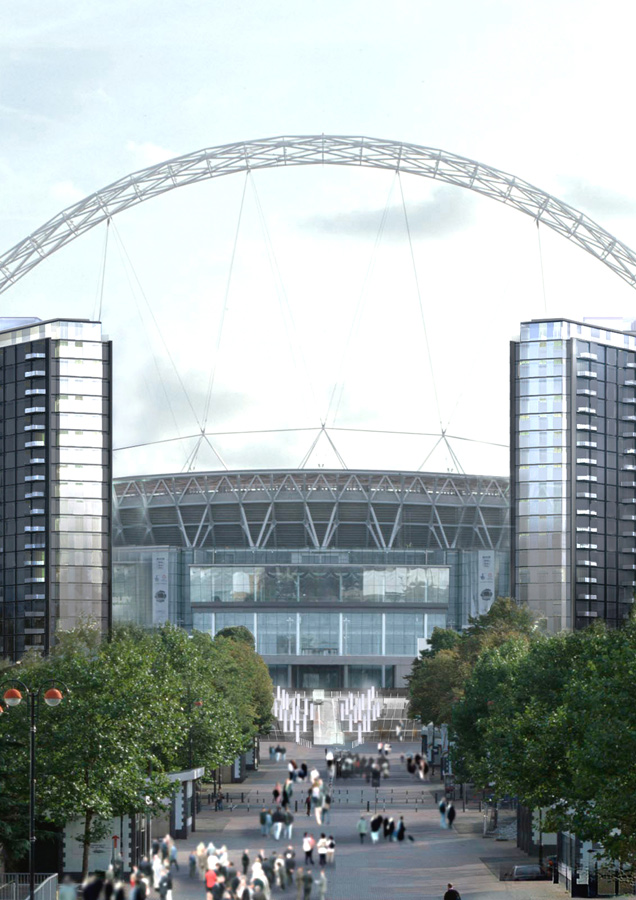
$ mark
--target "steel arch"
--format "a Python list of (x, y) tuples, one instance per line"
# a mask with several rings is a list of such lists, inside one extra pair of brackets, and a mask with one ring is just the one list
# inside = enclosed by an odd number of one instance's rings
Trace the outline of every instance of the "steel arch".
[(392, 170), (427, 177), (469, 189), (513, 207), (562, 235), (600, 260), (632, 287), (636, 285), (636, 253), (583, 213), (517, 177), (461, 156), (414, 144), (356, 136), (319, 135), (279, 137), (222, 145), (187, 154), (128, 175), (62, 211), (0, 257), (0, 294), (6, 290), (48, 256), (92, 228), (124, 210), (177, 187), (237, 172), (284, 166), (327, 165), (358, 166)]

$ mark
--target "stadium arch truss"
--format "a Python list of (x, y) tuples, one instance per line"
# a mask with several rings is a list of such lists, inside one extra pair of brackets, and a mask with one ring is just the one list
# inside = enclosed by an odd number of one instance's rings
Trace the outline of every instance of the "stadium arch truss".
[(636, 253), (583, 213), (527, 182), (497, 169), (445, 151), (414, 144), (357, 136), (313, 136), (282, 136), (206, 148), (132, 173), (65, 209), (0, 257), (0, 293), (6, 290), (47, 257), (84, 233), (128, 208), (178, 187), (234, 173), (288, 166), (329, 165), (378, 168), (426, 177), (471, 190), (512, 207), (557, 232), (601, 261), (632, 287), (636, 285)]
[(310, 550), (359, 549), (387, 550), (400, 549), (507, 549), (509, 538), (509, 478), (500, 477), (372, 471), (305, 470), (301, 471), (254, 471), (152, 476), (115, 479), (113, 491), (113, 540), (115, 546), (176, 546), (189, 549), (306, 549)]

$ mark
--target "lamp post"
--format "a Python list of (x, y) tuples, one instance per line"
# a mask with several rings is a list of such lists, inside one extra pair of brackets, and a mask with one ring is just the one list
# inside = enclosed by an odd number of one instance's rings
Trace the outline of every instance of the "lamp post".
[(56, 707), (62, 702), (64, 695), (55, 685), (60, 684), (68, 695), (68, 688), (62, 681), (49, 680), (36, 689), (31, 689), (22, 681), (18, 679), (8, 679), (2, 683), (1, 687), (12, 685), (5, 690), (3, 696), (4, 701), (9, 708), (17, 707), (23, 701), (23, 694), (26, 698), (29, 714), (29, 729), (30, 733), (29, 748), (29, 784), (30, 788), (29, 801), (29, 900), (34, 900), (35, 882), (35, 808), (36, 800), (35, 796), (36, 780), (36, 736), (40, 697), (43, 696), (45, 704), (50, 707)]

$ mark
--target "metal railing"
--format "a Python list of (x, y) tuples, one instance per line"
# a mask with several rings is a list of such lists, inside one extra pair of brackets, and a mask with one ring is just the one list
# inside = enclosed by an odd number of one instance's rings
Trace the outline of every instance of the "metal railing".
[[(29, 900), (29, 873), (1, 873), (0, 878), (0, 900)], [(57, 894), (58, 880), (57, 874), (35, 873), (35, 885), (34, 900), (55, 900)]]

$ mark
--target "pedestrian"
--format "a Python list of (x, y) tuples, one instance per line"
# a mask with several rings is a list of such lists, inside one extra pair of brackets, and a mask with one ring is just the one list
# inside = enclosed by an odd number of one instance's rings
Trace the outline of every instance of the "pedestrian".
[(174, 865), (177, 871), (179, 871), (178, 858), (178, 852), (176, 844), (173, 842), (171, 842), (169, 850), (169, 869)]
[(372, 817), (370, 824), (371, 843), (376, 844), (379, 840), (380, 830), (382, 829), (383, 821), (382, 815), (378, 813)]
[(305, 859), (304, 861), (305, 865), (309, 864), (314, 865), (313, 855), (314, 841), (313, 837), (306, 832), (305, 831), (302, 844), (302, 848), (305, 854)]
[(207, 856), (208, 856), (206, 848), (202, 841), (197, 846), (195, 853), (197, 858), (200, 879), (204, 879), (207, 868)]
[(397, 842), (401, 842), (404, 841), (406, 834), (406, 828), (403, 816), (400, 817), (395, 833)]
[(455, 808), (451, 800), (447, 804), (446, 812), (447, 828), (452, 829), (456, 814)]
[(318, 886), (319, 896), (319, 900), (325, 900), (326, 896), (327, 886), (327, 880), (326, 875), (324, 869), (320, 873), (319, 877), (316, 882)]
[(286, 870), (284, 858), (279, 853), (274, 863), (274, 872), (275, 882), (281, 890), (285, 890), (286, 886)]
[(152, 863), (152, 867), (153, 889), (158, 890), (160, 880), (163, 868), (162, 860), (160, 855), (156, 854), (153, 858)]
[(295, 881), (297, 893), (297, 900), (301, 900), (302, 895), (304, 871), (302, 867), (297, 867), (295, 874)]
[(292, 885), (296, 866), (295, 852), (292, 846), (289, 845), (284, 855), (287, 883), (288, 888)]
[(448, 883), (446, 892), (444, 894), (443, 900), (461, 900), (460, 893), (454, 888), (452, 883)]
[(274, 805), (277, 805), (279, 803), (281, 795), (281, 786), (279, 782), (277, 782), (272, 792)]
[(307, 796), (305, 801), (306, 811), (306, 815), (309, 817), (311, 813), (312, 795), (311, 790), (312, 789), (308, 790)]
[(283, 826), (285, 822), (285, 813), (280, 808), (276, 808), (272, 816), (272, 833), (275, 840), (278, 841), (281, 835)]
[(325, 833), (321, 833), (320, 837), (317, 843), (317, 848), (319, 860), (319, 866), (324, 867), (326, 863), (326, 857), (328, 846), (328, 841)]
[(327, 857), (327, 865), (335, 865), (335, 855), (336, 845), (334, 837), (330, 835), (328, 840)]
[(206, 900), (212, 900), (212, 891), (216, 883), (217, 877), (217, 873), (212, 870), (207, 870), (205, 874), (206, 894)]
[(294, 817), (290, 809), (287, 809), (285, 813), (285, 820), (284, 824), (285, 832), (285, 839), (291, 841), (292, 837)]
[(439, 801), (438, 807), (440, 814), (440, 828), (447, 828), (446, 821), (446, 802), (444, 798)]
[(197, 873), (197, 857), (195, 851), (191, 851), (188, 858), (188, 870), (189, 878), (195, 878)]
[(76, 900), (77, 896), (77, 886), (70, 877), (71, 876), (66, 875), (63, 880), (63, 881), (58, 890), (58, 900)]
[(389, 841), (395, 840), (395, 823), (393, 817), (390, 817), (388, 824), (388, 833), (387, 837)]
[(331, 795), (329, 793), (325, 793), (322, 804), (322, 824), (328, 824), (330, 821)]
[(310, 900), (313, 883), (313, 877), (312, 873), (308, 870), (306, 870), (303, 876), (303, 900)]
[(362, 813), (361, 812), (360, 818), (357, 823), (356, 829), (360, 837), (360, 843), (363, 844), (368, 829), (367, 826), (367, 822)]
[(159, 882), (158, 893), (161, 900), (172, 900), (172, 878), (169, 869), (164, 868)]
[(170, 834), (166, 834), (162, 840), (160, 849), (161, 851), (161, 859), (162, 863), (167, 864), (169, 857), (169, 851), (171, 840)]

